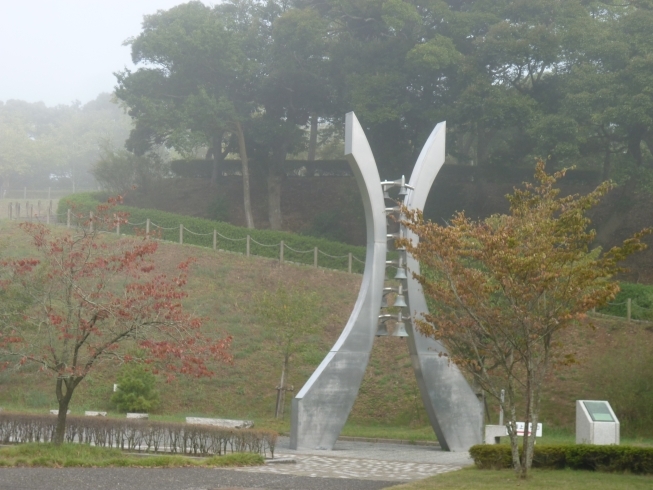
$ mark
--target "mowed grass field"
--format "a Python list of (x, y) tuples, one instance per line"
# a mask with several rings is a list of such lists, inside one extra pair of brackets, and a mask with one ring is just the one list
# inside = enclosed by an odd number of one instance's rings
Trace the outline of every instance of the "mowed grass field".
[[(291, 397), (298, 391), (327, 353), (343, 329), (355, 303), (360, 285), (361, 275), (288, 264), (280, 265), (278, 261), (161, 242), (155, 259), (160, 269), (172, 272), (178, 263), (190, 257), (194, 258), (185, 306), (205, 318), (204, 328), (215, 336), (232, 335), (233, 365), (216, 365), (216, 374), (213, 378), (187, 379), (180, 377), (170, 384), (161, 379), (158, 383), (162, 404), (152, 418), (181, 421), (186, 416), (208, 416), (254, 419), (258, 426), (286, 432), (289, 427)], [(653, 435), (653, 354), (653, 326), (616, 320), (593, 319), (567, 333), (563, 339), (564, 348), (576, 352), (578, 363), (552, 372), (544, 393), (541, 418), (547, 442), (572, 442), (576, 399), (609, 399), (622, 423), (622, 435), (633, 442), (650, 440)], [(342, 435), (413, 440), (434, 440), (415, 380), (406, 344), (401, 338), (376, 338), (361, 390)], [(291, 360), (288, 382), (295, 390), (287, 394), (284, 419), (273, 420), (277, 386), (281, 373), (282, 357), (275, 343), (274, 333), (254, 311), (254, 305), (263, 292), (279, 287), (314, 291), (323, 299), (318, 332), (303, 342), (302, 348)], [(0, 372), (0, 408), (43, 413), (56, 407), (53, 378), (37, 373), (35, 368)], [(85, 410), (105, 410), (119, 417), (110, 401), (118, 370), (116, 366), (106, 364), (91, 374), (76, 391), (71, 404), (72, 413), (81, 413)], [(30, 243), (15, 223), (0, 220), (0, 253), (6, 256), (30, 255)], [(496, 406), (489, 400), (489, 413), (492, 423), (498, 418)]]
[(653, 488), (653, 475), (614, 474), (585, 471), (563, 470), (532, 470), (530, 476), (527, 480), (518, 480), (512, 470), (479, 470), (475, 468), (465, 468), (459, 471), (447, 473), (422, 480), (389, 488), (396, 490), (473, 490), (477, 489), (492, 490), (521, 489), (546, 490), (556, 489), (575, 490), (648, 490)]

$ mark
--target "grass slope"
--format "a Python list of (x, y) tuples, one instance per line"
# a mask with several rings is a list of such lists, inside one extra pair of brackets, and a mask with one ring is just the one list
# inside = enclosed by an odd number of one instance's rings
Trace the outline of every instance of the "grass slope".
[[(233, 335), (234, 365), (219, 367), (215, 378), (195, 380), (180, 378), (172, 383), (159, 382), (162, 406), (153, 419), (182, 420), (186, 415), (253, 418), (258, 425), (283, 432), (288, 430), (292, 393), (288, 393), (283, 421), (272, 420), (283, 358), (275, 346), (273, 333), (253, 312), (252, 304), (263, 291), (279, 287), (302, 288), (317, 292), (323, 300), (324, 311), (319, 333), (310, 338), (292, 359), (288, 382), (298, 391), (335, 342), (352, 311), (361, 281), (360, 275), (289, 264), (281, 265), (275, 260), (216, 251), (200, 247), (160, 243), (158, 260), (162, 268), (172, 270), (177, 263), (190, 256), (196, 258), (189, 284), (190, 295), (185, 306), (207, 318), (206, 328), (216, 333)], [(578, 363), (553, 372), (545, 389), (541, 419), (549, 442), (573, 441), (576, 399), (608, 399), (622, 422), (622, 435), (637, 443), (636, 437), (653, 438), (653, 355), (653, 326), (600, 318), (565, 333), (563, 343), (576, 352)], [(360, 391), (343, 435), (386, 437), (411, 440), (434, 439), (423, 408), (405, 342), (395, 338), (377, 338)], [(53, 378), (37, 377), (34, 368), (23, 373), (0, 371), (0, 407), (40, 413), (56, 407)], [(72, 401), (72, 413), (81, 413), (85, 410), (114, 410), (109, 401), (118, 369), (107, 365), (91, 375), (81, 384)], [(0, 221), (0, 252), (5, 255), (23, 255), (30, 251), (24, 234), (13, 224)], [(490, 402), (490, 415), (495, 424), (498, 417), (496, 407)]]

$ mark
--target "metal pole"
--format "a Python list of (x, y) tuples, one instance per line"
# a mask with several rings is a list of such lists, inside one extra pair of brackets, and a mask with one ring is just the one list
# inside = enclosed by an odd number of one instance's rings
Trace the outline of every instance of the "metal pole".
[(150, 233), (150, 220), (148, 217), (146, 220), (146, 237), (149, 237)]
[(51, 198), (51, 187), (48, 187), (48, 200), (52, 199)]
[(71, 209), (67, 209), (67, 228), (70, 228), (71, 224)]
[(284, 242), (283, 239), (280, 243), (280, 263), (282, 263), (283, 265), (284, 259)]
[(249, 257), (250, 255), (250, 235), (247, 235), (246, 242), (246, 257)]
[(116, 233), (119, 237), (120, 233), (120, 224), (119, 220), (116, 224)]
[(180, 224), (179, 233), (179, 244), (183, 244), (183, 224)]
[(16, 205), (16, 215), (17, 219), (20, 219), (20, 203), (17, 202)]
[(13, 203), (10, 202), (8, 205), (8, 209), (9, 219), (12, 220), (13, 218)]
[(630, 322), (631, 320), (631, 309), (632, 307), (631, 298), (628, 298), (627, 301), (627, 321)]
[(213, 231), (213, 250), (216, 250), (217, 248), (217, 231), (215, 228)]
[(352, 253), (349, 253), (348, 256), (348, 273), (352, 274)]
[(315, 247), (314, 250), (314, 267), (317, 268), (318, 266), (318, 247)]

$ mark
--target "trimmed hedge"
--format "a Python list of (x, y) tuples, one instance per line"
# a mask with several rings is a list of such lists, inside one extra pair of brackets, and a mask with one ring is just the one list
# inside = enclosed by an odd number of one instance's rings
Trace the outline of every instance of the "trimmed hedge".
[[(206, 456), (240, 452), (248, 452), (266, 455), (268, 451), (273, 458), (278, 434), (272, 431), (251, 429), (228, 429), (204, 425), (192, 425), (180, 423), (154, 422), (145, 420), (68, 416), (64, 438), (64, 442), (92, 444), (96, 446), (117, 448), (132, 451), (160, 453), (176, 453)], [(0, 443), (47, 443), (52, 441), (57, 423), (57, 415), (35, 415), (5, 412), (0, 412)]]
[[(135, 234), (137, 230), (145, 230), (145, 221), (149, 218), (151, 222), (161, 228), (151, 227), (151, 232), (160, 231), (162, 240), (179, 242), (179, 225), (183, 224), (188, 231), (184, 231), (184, 243), (213, 248), (213, 229), (228, 239), (217, 236), (217, 248), (244, 254), (246, 250), (246, 235), (251, 237), (250, 254), (270, 258), (279, 258), (279, 243), (284, 240), (284, 261), (313, 265), (315, 247), (319, 248), (318, 263), (320, 267), (348, 271), (348, 254), (352, 253), (358, 260), (352, 260), (352, 273), (362, 273), (364, 269), (365, 248), (308, 236), (299, 235), (287, 232), (243, 228), (226, 223), (150, 209), (144, 209), (120, 205), (118, 209), (129, 213), (129, 222), (139, 225), (121, 225), (120, 232), (127, 234)], [(74, 209), (75, 213), (87, 214), (95, 209), (100, 202), (94, 193), (80, 193), (63, 198), (59, 201), (58, 214), (64, 222), (68, 207)], [(327, 257), (324, 253), (338, 258)], [(259, 246), (255, 241), (264, 244)]]
[[(610, 472), (628, 472), (636, 474), (653, 474), (653, 448), (616, 445), (538, 445), (534, 447), (533, 468), (588, 470)], [(509, 445), (477, 445), (470, 448), (470, 453), (478, 469), (503, 469), (512, 467), (511, 449)]]

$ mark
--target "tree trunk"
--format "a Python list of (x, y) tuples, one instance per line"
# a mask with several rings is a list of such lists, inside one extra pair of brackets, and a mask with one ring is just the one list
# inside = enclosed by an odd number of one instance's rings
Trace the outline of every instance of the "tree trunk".
[(271, 164), (269, 169), (268, 182), (268, 195), (269, 217), (270, 228), (273, 230), (281, 230), (282, 224), (281, 197), (281, 190), (283, 178), (275, 168), (276, 164)]
[[(58, 377), (56, 385), (56, 392), (59, 408), (56, 428), (53, 440), (53, 445), (60, 446), (64, 441), (67, 413), (69, 405), (74, 389), (75, 384), (71, 381), (66, 382), (64, 379)], [(65, 385), (65, 394), (63, 389)]]
[(309, 144), (308, 151), (308, 161), (314, 161), (316, 156), (317, 141), (318, 131), (318, 118), (317, 113), (313, 112), (311, 115), (310, 128)]
[(285, 177), (283, 166), (285, 162), (287, 154), (287, 143), (281, 142), (272, 152), (271, 159), (268, 170), (268, 212), (270, 227), (273, 230), (281, 230), (282, 226), (281, 194), (282, 190), (282, 183)]
[(611, 153), (610, 148), (608, 143), (605, 150), (604, 155), (603, 167), (602, 176), (602, 181), (610, 180), (612, 162), (611, 161)]
[(275, 418), (281, 418), (283, 415), (283, 410), (285, 399), (285, 379), (288, 361), (288, 356), (285, 356), (283, 364), (280, 382), (278, 390), (277, 401), (275, 411)]
[(211, 177), (210, 183), (210, 187), (216, 187), (219, 173), (220, 160), (219, 160), (221, 153), (221, 140), (214, 136), (212, 139), (212, 147), (207, 151), (206, 160), (210, 159), (213, 161)]
[(241, 124), (237, 121), (235, 125), (237, 136), (242, 168), (244, 206), (247, 228), (251, 229), (255, 228), (251, 207), (249, 165), (245, 142), (244, 132)]
[(532, 450), (532, 444), (529, 445), (530, 438), (529, 427), (531, 421), (532, 403), (532, 386), (531, 384), (532, 372), (527, 372), (526, 387), (526, 411), (523, 441), (523, 449), (521, 457), (521, 471), (519, 475), (521, 479), (527, 479), (529, 467), (528, 463), (529, 457), (532, 461), (530, 454), (530, 450)]

